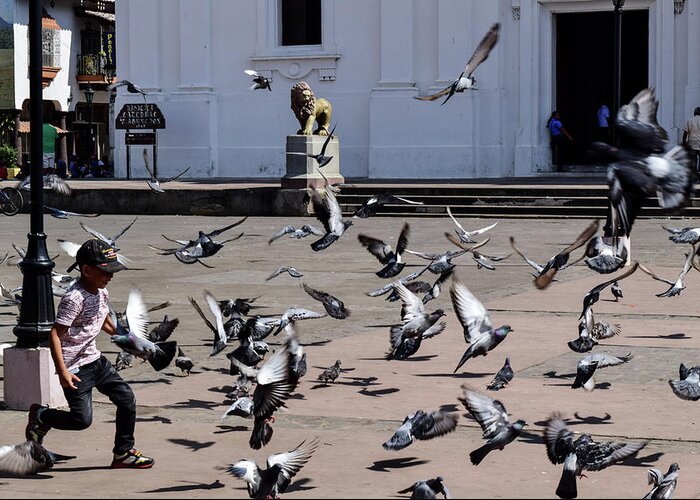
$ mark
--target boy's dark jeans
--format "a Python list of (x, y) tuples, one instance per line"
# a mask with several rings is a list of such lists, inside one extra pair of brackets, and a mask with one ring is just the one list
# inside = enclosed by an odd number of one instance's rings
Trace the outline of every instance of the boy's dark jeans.
[(106, 357), (102, 356), (97, 360), (81, 367), (76, 374), (81, 382), (73, 381), (78, 389), (64, 388), (63, 390), (71, 411), (63, 411), (52, 409), (46, 409), (40, 414), (41, 423), (52, 428), (63, 430), (82, 430), (87, 428), (91, 425), (93, 416), (92, 401), (92, 389), (95, 388), (110, 399), (117, 406), (116, 417), (116, 429), (113, 453), (118, 454), (123, 454), (134, 447), (134, 434), (136, 415), (136, 407), (134, 394), (130, 387), (120, 376)]

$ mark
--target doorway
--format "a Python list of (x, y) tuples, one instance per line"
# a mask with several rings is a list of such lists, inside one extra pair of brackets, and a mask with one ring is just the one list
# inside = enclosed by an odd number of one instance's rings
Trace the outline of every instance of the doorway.
[[(605, 103), (611, 111), (611, 123), (614, 119), (613, 101), (614, 71), (614, 14), (612, 10), (604, 12), (569, 13), (556, 14), (556, 109), (560, 112), (562, 123), (575, 142), (565, 144), (563, 165), (589, 165), (596, 162), (588, 153), (590, 143), (600, 139), (597, 127), (597, 109)], [(648, 86), (649, 24), (649, 10), (623, 10), (622, 17), (621, 86), (621, 105), (627, 102), (642, 89)]]

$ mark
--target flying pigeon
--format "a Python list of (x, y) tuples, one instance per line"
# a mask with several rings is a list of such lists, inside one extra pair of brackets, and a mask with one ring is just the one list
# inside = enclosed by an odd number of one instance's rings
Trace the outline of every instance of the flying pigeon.
[(396, 292), (396, 286), (399, 284), (404, 284), (406, 287), (411, 282), (428, 270), (430, 266), (428, 265), (401, 278), (385, 285), (375, 290), (366, 293), (367, 296), (373, 297), (380, 296), (390, 291)]
[(586, 310), (593, 306), (599, 300), (601, 292), (606, 288), (629, 276), (635, 272), (640, 265), (636, 262), (631, 268), (620, 275), (604, 282), (591, 289), (583, 298), (583, 306), (581, 314), (578, 319), (580, 319), (585, 316)]
[(451, 260), (466, 253), (466, 250), (452, 251), (447, 251), (441, 254), (425, 253), (409, 250), (405, 251), (423, 259), (431, 261), (427, 269), (434, 274), (439, 274), (453, 269), (457, 266)]
[(314, 299), (322, 303), (328, 315), (336, 319), (345, 319), (350, 315), (350, 311), (347, 309), (342, 301), (334, 296), (325, 292), (317, 290), (308, 286), (305, 282), (303, 286), (304, 291)]
[(227, 471), (235, 477), (245, 480), (247, 484), (249, 498), (262, 499), (268, 498), (273, 499), (280, 498), (279, 494), (285, 492), (294, 477), (310, 459), (313, 454), (319, 446), (319, 442), (317, 438), (307, 444), (303, 441), (294, 449), (284, 453), (271, 454), (267, 459), (267, 468), (263, 470), (252, 460), (241, 460), (229, 466)]
[(175, 329), (179, 324), (179, 318), (169, 319), (168, 315), (165, 315), (162, 321), (153, 328), (149, 334), (149, 338), (154, 342), (165, 341), (171, 336)]
[(102, 215), (98, 213), (90, 214), (86, 214), (68, 211), (51, 207), (44, 205), (44, 209), (48, 212), (48, 214), (55, 218), (60, 219), (67, 219), (72, 216), (91, 217), (97, 217)]
[(222, 422), (227, 416), (237, 416), (243, 418), (252, 419), (253, 415), (253, 397), (247, 394), (240, 394), (235, 400), (227, 409), (221, 417)]
[(693, 266), (693, 260), (696, 255), (696, 249), (694, 245), (692, 251), (686, 254), (686, 259), (683, 268), (678, 276), (677, 280), (675, 282), (659, 277), (648, 268), (640, 263), (641, 270), (643, 271), (654, 279), (665, 283), (671, 286), (666, 291), (656, 294), (657, 297), (671, 297), (679, 295), (685, 288), (683, 282), (687, 274)]
[(679, 376), (680, 380), (670, 380), (668, 381), (675, 395), (680, 398), (686, 400), (695, 401), (700, 400), (700, 366), (688, 368), (681, 362), (679, 369)]
[(601, 274), (608, 274), (616, 271), (626, 265), (628, 258), (628, 251), (625, 242), (628, 238), (624, 236), (615, 236), (610, 238), (599, 235), (591, 239), (587, 244), (584, 254), (584, 263), (591, 269)]
[(268, 444), (273, 434), (273, 430), (270, 424), (274, 421), (273, 413), (279, 408), (285, 406), (285, 401), (296, 388), (298, 381), (293, 371), (294, 361), (292, 350), (294, 340), (294, 336), (287, 336), (284, 345), (280, 346), (262, 365), (259, 369), (251, 368), (233, 359), (231, 360), (245, 377), (257, 382), (253, 395), (253, 407), (254, 425), (249, 442), (250, 447), (256, 450)]
[(115, 370), (120, 371), (127, 368), (130, 368), (132, 363), (133, 357), (130, 353), (124, 351), (120, 351), (117, 355), (115, 362)]
[(497, 373), (491, 383), (487, 387), (488, 390), (495, 391), (502, 389), (513, 379), (514, 373), (510, 364), (510, 361), (508, 357), (506, 357), (504, 365)]
[[(226, 355), (231, 363), (229, 374), (236, 375), (239, 373), (238, 366), (239, 363), (250, 367), (254, 367), (263, 360), (265, 353), (269, 351), (269, 347), (265, 348), (260, 352), (256, 349), (255, 341), (252, 338), (252, 329), (249, 327), (250, 319), (238, 334), (239, 346), (234, 350), (230, 352)], [(267, 346), (267, 344), (258, 340), (258, 350), (262, 345)]]
[(576, 379), (570, 388), (574, 389), (583, 387), (585, 391), (590, 392), (595, 388), (595, 380), (592, 378), (594, 373), (598, 368), (602, 368), (610, 366), (616, 366), (627, 362), (633, 358), (631, 352), (625, 356), (618, 356), (602, 353), (595, 353), (587, 356), (578, 361), (577, 366), (577, 372)]
[(264, 76), (256, 71), (248, 69), (244, 71), (247, 75), (253, 77), (253, 84), (250, 88), (251, 91), (266, 88), (271, 92), (271, 79)]
[[(537, 274), (531, 273), (534, 278), (537, 278), (543, 270), (544, 266), (537, 263), (530, 259), (521, 252), (516, 246), (514, 237), (510, 236), (509, 238), (511, 246), (515, 252), (517, 254), (531, 267), (535, 270)], [(558, 270), (563, 270), (575, 264), (584, 258), (583, 257), (575, 261), (562, 265)], [(555, 277), (551, 281), (557, 281)]]
[(450, 85), (444, 89), (431, 95), (425, 96), (413, 96), (417, 99), (427, 101), (432, 101), (446, 95), (447, 96), (441, 105), (444, 105), (452, 96), (456, 92), (463, 92), (469, 89), (474, 89), (476, 84), (476, 80), (472, 75), (478, 66), (487, 59), (491, 51), (497, 42), (499, 37), (500, 23), (494, 23), (486, 34), (482, 39), (474, 52), (468, 61), (464, 69), (457, 79)]
[(396, 251), (394, 251), (390, 245), (381, 240), (358, 233), (358, 239), (361, 244), (385, 266), (374, 274), (381, 278), (390, 278), (396, 276), (402, 271), (406, 264), (402, 261), (401, 256), (407, 248), (410, 231), (409, 223), (405, 223), (397, 241)]
[[(52, 191), (60, 195), (68, 196), (72, 194), (72, 190), (66, 181), (57, 175), (55, 174), (50, 174), (43, 176), (42, 185), (43, 189)], [(26, 177), (17, 185), (16, 189), (20, 190), (29, 191), (31, 190), (31, 175)]]
[(385, 360), (403, 360), (407, 359), (418, 351), (422, 343), (422, 341), (433, 337), (443, 332), (446, 327), (446, 322), (435, 323), (421, 334), (414, 336), (407, 336), (400, 333), (390, 333), (391, 350), (385, 356)]
[(283, 236), (288, 234), (290, 238), (300, 239), (307, 236), (311, 234), (318, 236), (322, 236), (325, 234), (314, 226), (305, 224), (300, 228), (296, 228), (290, 225), (285, 226), (272, 236), (268, 241), (268, 245), (275, 241)]
[[(419, 288), (426, 293), (422, 298), (423, 305), (432, 300), (438, 298), (441, 294), (443, 285), (452, 275), (454, 269), (450, 269), (441, 273), (435, 281), (432, 286), (426, 283), (429, 289), (425, 290)], [(407, 288), (414, 293), (418, 293), (418, 286), (414, 285), (415, 289), (409, 286), (416, 283), (419, 284), (426, 282), (413, 282), (406, 285)]]
[(510, 326), (506, 325), (494, 329), (489, 313), (484, 306), (469, 290), (466, 286), (457, 276), (453, 275), (450, 294), (454, 310), (462, 326), (465, 340), (470, 345), (463, 355), (453, 373), (457, 372), (466, 361), (473, 357), (485, 355), (500, 344), (512, 330)]
[(294, 151), (287, 151), (286, 154), (291, 155), (297, 155), (306, 156), (315, 159), (318, 165), (319, 169), (327, 165), (333, 158), (333, 156), (326, 156), (326, 150), (329, 143), (333, 136), (334, 131), (337, 125), (337, 122), (333, 127), (330, 134), (326, 138), (322, 146), (321, 150), (319, 154), (314, 154), (302, 152)]
[(247, 320), (244, 327), (250, 330), (253, 341), (263, 340), (265, 338), (275, 331), (277, 327), (281, 324), (281, 318), (269, 317), (255, 316)]
[(402, 450), (412, 444), (416, 439), (421, 440), (426, 440), (442, 436), (455, 430), (459, 416), (458, 413), (448, 413), (441, 410), (433, 411), (429, 413), (419, 409), (416, 412), (405, 417), (402, 424), (395, 432), (391, 438), (382, 445), (384, 449), (394, 451)]
[(182, 374), (188, 376), (190, 372), (194, 365), (194, 364), (191, 358), (185, 355), (181, 348), (178, 348), (178, 355), (175, 360), (175, 366), (181, 370)]
[(414, 205), (423, 205), (423, 202), (418, 202), (394, 195), (384, 194), (377, 194), (364, 201), (360, 208), (357, 209), (353, 214), (353, 218), (367, 218), (376, 214), (379, 208), (383, 207), (386, 203), (406, 203)]
[(457, 221), (453, 215), (449, 206), (447, 208), (447, 212), (449, 216), (458, 228), (455, 231), (462, 243), (469, 244), (478, 243), (473, 238), (482, 234), (486, 232), (496, 226), (498, 222), (492, 224), (483, 228), (471, 231), (465, 230), (463, 226)]
[(669, 239), (675, 243), (684, 244), (689, 244), (694, 245), (700, 242), (700, 228), (696, 228), (686, 227), (682, 229), (678, 228), (663, 226), (662, 224), (663, 229), (670, 233)]
[(126, 86), (128, 93), (137, 93), (141, 94), (144, 100), (144, 103), (146, 103), (146, 96), (148, 93), (138, 86), (127, 80), (123, 79), (111, 84), (106, 87), (106, 91), (111, 92), (122, 86)]
[(571, 252), (584, 245), (598, 231), (599, 221), (595, 220), (580, 233), (576, 240), (557, 254), (549, 259), (534, 281), (537, 288), (542, 289), (547, 288), (557, 273), (568, 261)]
[(325, 317), (327, 313), (320, 313), (299, 307), (293, 307), (286, 310), (279, 321), (279, 324), (273, 335), (274, 336), (278, 335), (286, 326), (290, 322), (294, 322), (309, 319), (315, 319)]
[(579, 323), (578, 327), (579, 333), (578, 337), (574, 340), (567, 343), (570, 349), (580, 353), (589, 352), (594, 346), (598, 344), (597, 340), (607, 339), (620, 334), (621, 328), (619, 324), (612, 324), (605, 322), (595, 320), (591, 307), (585, 309), (584, 316)]
[(106, 236), (98, 231), (92, 229), (83, 223), (81, 221), (80, 225), (82, 229), (92, 236), (106, 243), (112, 247), (115, 251), (119, 251), (116, 242), (118, 238), (124, 234), (127, 230), (131, 228), (138, 218), (138, 215), (130, 223), (118, 232), (112, 237)]
[(564, 464), (562, 475), (555, 493), (561, 498), (566, 499), (577, 498), (576, 476), (581, 476), (584, 470), (595, 471), (603, 469), (633, 455), (646, 446), (647, 442), (636, 442), (627, 444), (623, 442), (595, 442), (589, 434), (582, 434), (574, 441), (574, 434), (567, 427), (560, 414), (555, 413), (548, 419), (544, 437), (549, 460), (554, 464)]
[(154, 174), (152, 168), (151, 170), (147, 149), (144, 147), (143, 152), (144, 165), (149, 175), (149, 180), (146, 181), (149, 188), (153, 191), (157, 193), (163, 193), (165, 192), (161, 186), (162, 184), (175, 180), (185, 174), (191, 167), (188, 166), (187, 168), (178, 174), (172, 177), (163, 179), (157, 179)]
[(214, 316), (215, 321), (215, 325), (209, 321), (196, 301), (193, 297), (189, 297), (190, 303), (214, 335), (213, 346), (209, 356), (214, 356), (222, 351), (226, 346), (228, 342), (228, 337), (224, 328), (223, 321), (223, 316), (218, 303), (214, 296), (205, 289), (204, 297), (210, 310)]
[(341, 361), (336, 359), (336, 362), (330, 367), (324, 369), (322, 373), (318, 375), (317, 381), (322, 381), (326, 386), (330, 380), (333, 384), (339, 375), (341, 370)]
[(348, 228), (352, 225), (352, 221), (342, 219), (342, 213), (336, 197), (330, 189), (325, 189), (325, 198), (321, 198), (318, 192), (315, 188), (310, 194), (311, 199), (315, 214), (318, 220), (321, 221), (326, 232), (323, 237), (315, 241), (310, 245), (313, 251), (320, 251), (325, 249), (341, 237)]
[(642, 498), (647, 499), (671, 499), (675, 490), (677, 484), (679, 467), (678, 463), (672, 463), (665, 475), (659, 470), (655, 468), (648, 469), (648, 484), (654, 485), (651, 491)]
[(284, 273), (288, 273), (291, 277), (298, 278), (304, 277), (301, 273), (293, 267), (287, 266), (280, 267), (268, 277), (267, 277), (265, 281), (269, 281), (274, 278)]
[(411, 500), (422, 499), (436, 499), (438, 494), (442, 494), (446, 500), (452, 498), (451, 493), (444, 484), (444, 479), (440, 476), (433, 479), (416, 481), (414, 484), (409, 487), (399, 491), (400, 494), (411, 492)]
[(483, 430), (483, 438), (487, 440), (485, 444), (470, 453), (470, 459), (473, 465), (479, 465), (490, 452), (497, 449), (502, 450), (519, 436), (526, 423), (523, 419), (510, 423), (507, 411), (503, 404), (487, 395), (475, 391), (466, 385), (462, 385), (463, 397), (458, 398), (464, 405)]
[(128, 322), (128, 331), (118, 319), (116, 313), (112, 310), (112, 320), (117, 329), (117, 334), (111, 336), (111, 341), (127, 352), (140, 359), (148, 361), (155, 370), (159, 371), (168, 366), (175, 356), (177, 348), (177, 341), (154, 342), (149, 338), (146, 330), (148, 322), (148, 312), (141, 295), (137, 290), (132, 289), (129, 294), (126, 310), (126, 315)]
[(390, 328), (390, 336), (392, 349), (394, 349), (406, 340), (411, 338), (416, 339), (423, 336), (426, 332), (434, 326), (441, 317), (445, 316), (445, 312), (440, 308), (428, 314), (422, 301), (414, 294), (401, 284), (397, 284), (395, 288), (399, 295), (402, 301), (401, 318), (402, 323), (394, 325)]

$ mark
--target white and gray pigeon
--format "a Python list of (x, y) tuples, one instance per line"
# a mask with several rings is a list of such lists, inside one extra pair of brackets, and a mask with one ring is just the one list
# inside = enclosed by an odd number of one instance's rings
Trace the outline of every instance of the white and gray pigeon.
[(149, 179), (146, 180), (147, 184), (152, 191), (158, 193), (163, 193), (165, 192), (161, 185), (162, 184), (172, 181), (177, 179), (186, 173), (191, 167), (189, 166), (179, 173), (174, 176), (167, 178), (163, 178), (159, 179), (155, 177), (154, 173), (150, 165), (147, 149), (144, 147), (143, 152), (144, 165), (149, 175)]
[(377, 194), (364, 201), (360, 208), (357, 209), (353, 214), (353, 218), (367, 218), (376, 214), (378, 210), (386, 204), (391, 203), (406, 203), (414, 205), (422, 205), (425, 203), (410, 200), (398, 196), (386, 194)]
[(458, 398), (482, 428), (483, 438), (487, 440), (485, 444), (470, 453), (470, 459), (473, 465), (479, 465), (490, 452), (496, 450), (502, 450), (519, 436), (527, 422), (520, 419), (511, 424), (505, 407), (501, 402), (485, 394), (477, 392), (466, 385), (462, 385), (463, 397)]
[(647, 267), (641, 264), (640, 267), (643, 271), (654, 279), (665, 283), (671, 286), (666, 291), (655, 294), (658, 297), (671, 297), (679, 295), (685, 288), (683, 282), (691, 268), (693, 268), (693, 261), (698, 252), (693, 244), (692, 251), (688, 252), (682, 269), (675, 282), (670, 280), (665, 279), (657, 275)]
[(0, 474), (4, 475), (19, 476), (25, 476), (47, 471), (52, 468), (55, 462), (55, 458), (52, 453), (47, 450), (40, 444), (33, 440), (29, 440), (21, 444), (15, 445), (6, 445), (0, 446)]
[(431, 313), (427, 313), (424, 305), (421, 299), (411, 292), (403, 285), (399, 283), (395, 287), (402, 301), (401, 316), (401, 323), (392, 325), (390, 329), (391, 341), (392, 347), (400, 344), (402, 340), (409, 338), (416, 338), (421, 336), (437, 323), (440, 318), (446, 315), (443, 309), (437, 309)]
[(496, 222), (490, 225), (477, 230), (469, 231), (465, 230), (463, 226), (457, 221), (453, 215), (449, 206), (447, 208), (447, 212), (450, 217), (457, 227), (455, 231), (462, 243), (469, 244), (478, 243), (473, 238), (482, 234), (488, 231), (496, 226), (498, 222)]
[(330, 142), (334, 136), (334, 132), (337, 125), (337, 122), (327, 136), (318, 154), (308, 153), (297, 151), (286, 151), (286, 154), (290, 155), (305, 156), (312, 158), (317, 161), (317, 167), (320, 173), (320, 169), (328, 164), (333, 159), (333, 155), (326, 155), (326, 151), (328, 146)]
[(431, 338), (443, 332), (446, 327), (446, 322), (435, 323), (420, 335), (412, 336), (403, 336), (399, 330), (396, 334), (392, 332), (390, 336), (391, 350), (386, 354), (385, 359), (390, 360), (394, 359), (401, 360), (407, 359), (418, 351), (424, 340)]
[(628, 252), (626, 244), (627, 237), (615, 235), (608, 237), (598, 235), (588, 241), (584, 254), (584, 263), (591, 269), (601, 274), (608, 274), (616, 271), (623, 267), (627, 263), (628, 257)]
[(681, 362), (679, 369), (679, 380), (668, 380), (674, 394), (678, 397), (685, 400), (695, 401), (700, 400), (700, 366), (696, 366), (688, 368)]
[(452, 259), (458, 257), (468, 252), (466, 250), (452, 251), (447, 251), (441, 254), (419, 252), (406, 249), (406, 251), (423, 259), (431, 261), (427, 269), (434, 274), (440, 274), (444, 272), (455, 268), (456, 264), (452, 264)]
[(100, 213), (87, 214), (69, 211), (56, 208), (44, 205), (45, 212), (51, 216), (58, 219), (67, 219), (71, 217), (77, 216), (86, 217), (97, 217), (101, 215)]
[(466, 286), (457, 276), (453, 275), (450, 294), (454, 310), (462, 326), (465, 340), (469, 345), (453, 372), (456, 373), (466, 361), (477, 356), (484, 356), (501, 343), (513, 329), (507, 324), (494, 329), (490, 316), (486, 308), (469, 290)]
[(611, 286), (611, 292), (614, 297), (616, 302), (620, 300), (619, 299), (624, 297), (623, 292), (617, 281), (615, 281)]
[(672, 463), (669, 468), (667, 473), (665, 474), (658, 469), (654, 468), (649, 469), (647, 474), (648, 484), (653, 485), (653, 489), (642, 498), (647, 499), (672, 499), (676, 487), (680, 468), (678, 463)]
[(474, 72), (479, 65), (487, 59), (491, 51), (498, 41), (500, 28), (500, 23), (494, 23), (486, 33), (469, 59), (463, 71), (453, 83), (440, 91), (427, 96), (414, 96), (417, 100), (432, 101), (446, 95), (447, 96), (441, 105), (443, 105), (457, 92), (463, 92), (467, 90), (476, 88), (476, 80), (473, 76)]
[(281, 266), (269, 276), (267, 277), (265, 281), (269, 281), (274, 278), (281, 274), (286, 273), (290, 276), (294, 278), (299, 278), (303, 277), (303, 274), (299, 272), (296, 268), (289, 266)]
[(646, 446), (647, 442), (636, 442), (630, 443), (607, 441), (609, 442), (597, 442), (588, 434), (582, 434), (575, 440), (574, 435), (569, 429), (560, 414), (554, 413), (547, 422), (544, 436), (548, 459), (554, 464), (564, 464), (562, 474), (556, 492), (557, 496), (563, 499), (574, 499), (578, 496), (576, 477), (582, 475), (583, 471), (594, 471), (601, 470), (635, 454)]
[(636, 261), (633, 266), (631, 266), (629, 270), (592, 288), (584, 297), (582, 311), (579, 320), (585, 316), (587, 309), (591, 308), (594, 304), (598, 302), (600, 298), (600, 293), (609, 286), (617, 284), (618, 282), (634, 273), (640, 265)]
[(223, 315), (218, 302), (211, 292), (204, 290), (203, 294), (206, 302), (215, 319), (215, 325), (211, 323), (193, 297), (189, 297), (189, 301), (207, 326), (214, 335), (212, 349), (209, 356), (214, 356), (224, 350), (228, 342), (228, 337), (225, 330), (223, 322)]
[(678, 228), (662, 226), (663, 229), (670, 233), (669, 239), (675, 243), (682, 244), (688, 244), (695, 245), (700, 243), (700, 227), (696, 228), (687, 227), (683, 228)]
[(117, 317), (116, 312), (111, 311), (112, 320), (117, 330), (117, 334), (111, 336), (110, 340), (123, 350), (142, 360), (148, 361), (155, 370), (159, 371), (167, 367), (174, 358), (177, 351), (177, 341), (170, 341), (154, 342), (150, 339), (147, 331), (148, 319), (148, 312), (140, 292), (133, 288), (129, 293), (126, 311), (128, 330)]
[(235, 477), (246, 480), (249, 497), (255, 499), (275, 499), (280, 498), (280, 494), (285, 492), (294, 477), (310, 459), (320, 444), (317, 437), (306, 445), (304, 440), (295, 448), (287, 452), (272, 454), (267, 459), (267, 469), (261, 469), (255, 461), (247, 459), (241, 460), (229, 466), (227, 471)]
[(577, 375), (571, 387), (573, 389), (582, 388), (589, 393), (594, 390), (596, 381), (593, 379), (593, 375), (597, 369), (612, 366), (616, 366), (630, 361), (633, 357), (631, 352), (623, 356), (617, 356), (604, 353), (596, 353), (588, 355), (578, 361), (577, 366)]
[(577, 338), (567, 343), (571, 350), (581, 353), (588, 352), (596, 345), (598, 345), (597, 341), (611, 338), (621, 333), (621, 326), (618, 324), (612, 324), (607, 322), (595, 320), (592, 308), (585, 308), (584, 316), (580, 321), (578, 327), (579, 334)]
[(245, 395), (239, 395), (231, 405), (227, 409), (221, 417), (221, 421), (230, 416), (237, 416), (242, 418), (251, 419), (253, 418), (253, 397), (245, 393)]
[(398, 284), (403, 284), (405, 285), (411, 282), (428, 270), (429, 265), (419, 269), (416, 271), (389, 283), (375, 290), (365, 293), (371, 297), (375, 297), (383, 295), (390, 291), (396, 292), (395, 289)]
[(110, 246), (116, 251), (120, 251), (117, 245), (117, 239), (123, 235), (127, 230), (131, 228), (138, 218), (137, 215), (132, 221), (119, 231), (112, 237), (106, 236), (102, 233), (91, 228), (81, 222), (80, 225), (82, 229), (92, 236), (104, 242)]
[(394, 451), (402, 450), (410, 445), (416, 440), (426, 440), (445, 435), (455, 430), (457, 425), (459, 413), (450, 413), (440, 410), (428, 412), (419, 409), (416, 412), (405, 417), (402, 424), (395, 432), (389, 440), (382, 445), (384, 449)]
[[(511, 246), (515, 252), (517, 254), (531, 267), (537, 272), (535, 273), (530, 274), (535, 278), (543, 272), (544, 266), (535, 262), (529, 258), (518, 249), (515, 243), (515, 240), (513, 236), (510, 236), (509, 238)], [(576, 260), (560, 266), (558, 270), (563, 270), (575, 264), (584, 258), (582, 257)], [(555, 277), (551, 281), (557, 281)]]
[(374, 274), (381, 278), (391, 278), (399, 274), (404, 268), (406, 264), (401, 257), (408, 245), (408, 238), (410, 234), (410, 227), (408, 223), (404, 223), (397, 241), (396, 251), (388, 244), (381, 240), (362, 234), (357, 235), (359, 242), (374, 256), (385, 266)]
[(332, 189), (325, 189), (325, 198), (321, 197), (317, 189), (313, 189), (310, 193), (311, 200), (316, 218), (322, 223), (326, 232), (323, 237), (310, 244), (313, 251), (320, 251), (327, 248), (341, 237), (348, 228), (352, 225), (352, 221), (343, 219), (341, 209)]
[(280, 331), (282, 331), (289, 322), (293, 322), (311, 319), (316, 319), (324, 317), (328, 314), (324, 313), (320, 313), (300, 307), (291, 307), (284, 312), (279, 321), (279, 324), (273, 334), (273, 336), (278, 335)]
[(340, 299), (330, 294), (313, 288), (304, 283), (302, 285), (305, 292), (315, 300), (321, 302), (329, 316), (335, 319), (345, 319), (350, 315), (350, 311)]
[(503, 367), (498, 371), (491, 382), (487, 387), (487, 389), (493, 391), (497, 391), (504, 388), (514, 377), (514, 373), (510, 364), (509, 357), (506, 357)]
[(271, 91), (271, 79), (265, 76), (254, 70), (248, 69), (243, 71), (249, 76), (253, 77), (253, 83), (250, 87), (251, 92), (252, 91), (260, 89), (268, 89), (268, 91)]
[(439, 476), (433, 479), (422, 480), (417, 481), (409, 487), (399, 491), (396, 493), (403, 494), (411, 492), (411, 500), (434, 499), (438, 499), (438, 494), (442, 494), (445, 499), (452, 499), (452, 495), (446, 486), (445, 486), (443, 477)]
[[(429, 287), (422, 298), (423, 305), (432, 300), (438, 298), (441, 294), (444, 284), (452, 275), (454, 269), (450, 269), (450, 270), (442, 272), (435, 281), (432, 286), (428, 285)], [(417, 290), (413, 290), (409, 285), (412, 283), (409, 283), (406, 287), (413, 292), (418, 294)]]
[(120, 371), (124, 369), (130, 368), (133, 360), (133, 355), (125, 351), (120, 351), (117, 355), (115, 362), (115, 370)]
[[(72, 190), (66, 181), (57, 175), (55, 174), (50, 174), (43, 176), (42, 185), (43, 189), (51, 191), (61, 195), (68, 196), (72, 194)], [(26, 177), (17, 185), (16, 189), (27, 191), (31, 191), (31, 175)]]
[(288, 234), (290, 238), (300, 239), (309, 235), (324, 236), (323, 232), (314, 226), (306, 224), (299, 228), (289, 225), (285, 226), (273, 235), (268, 241), (268, 245), (280, 238)]

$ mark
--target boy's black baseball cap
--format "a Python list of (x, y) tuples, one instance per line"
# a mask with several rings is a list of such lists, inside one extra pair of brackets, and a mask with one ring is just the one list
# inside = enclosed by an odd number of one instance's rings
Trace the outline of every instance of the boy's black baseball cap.
[(82, 244), (76, 255), (76, 262), (68, 268), (67, 273), (84, 264), (93, 265), (106, 272), (114, 273), (128, 268), (118, 261), (117, 255), (114, 249), (106, 243), (97, 239), (91, 239)]

